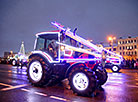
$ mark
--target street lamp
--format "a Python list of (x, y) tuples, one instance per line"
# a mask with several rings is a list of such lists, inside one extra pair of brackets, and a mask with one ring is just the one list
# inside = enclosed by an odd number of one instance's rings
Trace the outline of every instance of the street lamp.
[(113, 44), (115, 39), (116, 41), (116, 37), (112, 36), (109, 36), (108, 39), (109, 43), (112, 48), (111, 47), (111, 51), (113, 51)]

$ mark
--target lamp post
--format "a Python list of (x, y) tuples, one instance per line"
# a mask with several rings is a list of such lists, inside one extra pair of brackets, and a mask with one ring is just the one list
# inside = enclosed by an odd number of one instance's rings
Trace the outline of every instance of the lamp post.
[(111, 51), (113, 51), (113, 44), (115, 39), (116, 41), (116, 37), (112, 36), (109, 36), (108, 39), (109, 43), (111, 47)]

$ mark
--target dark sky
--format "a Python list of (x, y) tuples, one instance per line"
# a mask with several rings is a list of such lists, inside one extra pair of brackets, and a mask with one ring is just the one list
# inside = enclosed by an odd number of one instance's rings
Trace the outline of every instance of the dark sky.
[(92, 39), (94, 43), (106, 42), (108, 34), (109, 35), (113, 35), (117, 37), (118, 38), (121, 36), (125, 37), (130, 36), (138, 36), (138, 0), (0, 0), (0, 56), (3, 56), (3, 52), (5, 51), (9, 51), (13, 50), (14, 52), (18, 52), (20, 48), (21, 42), (24, 41), (25, 43), (25, 47), (26, 51), (30, 51), (33, 50), (33, 46), (35, 38), (35, 34), (39, 32), (45, 31), (49, 31), (55, 29), (51, 26), (50, 22), (52, 21), (56, 21), (60, 23), (73, 29), (76, 27), (78, 28), (77, 34), (87, 39)]

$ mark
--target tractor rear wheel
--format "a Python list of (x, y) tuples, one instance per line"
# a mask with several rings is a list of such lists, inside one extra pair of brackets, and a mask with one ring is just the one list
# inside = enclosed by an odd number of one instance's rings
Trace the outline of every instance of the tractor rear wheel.
[(76, 94), (84, 96), (89, 96), (94, 92), (96, 85), (96, 81), (94, 76), (92, 72), (87, 71), (85, 68), (81, 67), (80, 68), (76, 68), (72, 69), (69, 75), (69, 84), (74, 93), (78, 93)]
[(100, 86), (106, 83), (106, 82), (108, 78), (108, 77), (107, 73), (105, 69), (102, 70), (104, 71), (96, 71), (96, 73), (98, 81), (98, 85), (100, 85)]

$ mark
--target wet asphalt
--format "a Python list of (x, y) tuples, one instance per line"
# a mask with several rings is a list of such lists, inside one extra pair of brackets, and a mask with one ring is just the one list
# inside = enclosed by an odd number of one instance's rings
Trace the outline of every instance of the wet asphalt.
[(108, 78), (107, 82), (103, 85), (101, 89), (96, 89), (95, 93), (91, 96), (93, 97), (86, 97), (78, 96), (75, 94), (69, 89), (68, 88), (67, 80), (64, 80), (60, 83), (53, 86), (35, 87), (30, 84), (27, 79), (26, 72), (26, 67), (23, 67), (23, 69), (18, 68), (15, 66), (8, 65), (4, 64), (0, 64), (0, 102), (138, 102), (138, 69), (121, 69), (119, 73), (114, 73), (109, 69), (107, 69), (108, 74)]

